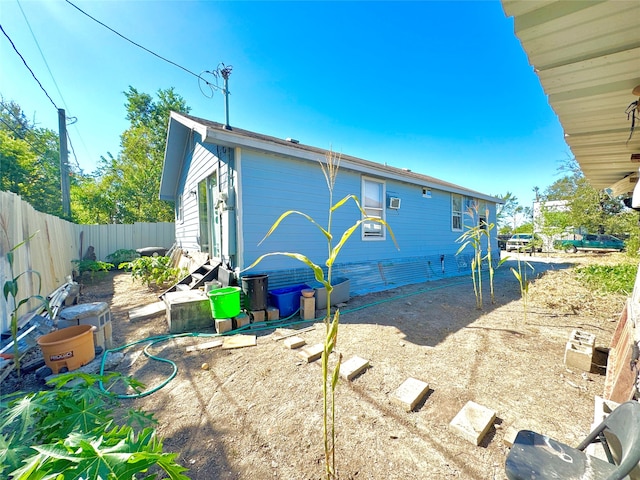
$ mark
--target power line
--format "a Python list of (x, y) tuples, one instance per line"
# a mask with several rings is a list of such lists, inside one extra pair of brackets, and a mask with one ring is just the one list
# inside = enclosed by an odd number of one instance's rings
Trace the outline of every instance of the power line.
[(20, 10), (27, 25), (33, 39), (37, 47), (46, 67), (50, 75), (56, 89), (66, 109), (68, 110), (65, 100), (56, 81), (47, 61), (36, 37), (33, 31), (26, 15), (21, 5), (19, 0), (16, 0)]
[[(46, 67), (50, 75), (56, 89), (68, 113), (69, 109), (63, 95), (56, 81), (38, 41), (25, 13), (21, 5), (20, 0), (16, 0), (25, 21), (28, 27), (32, 37), (38, 49)], [(77, 168), (81, 170), (70, 138), (67, 132), (68, 138)], [(78, 118), (67, 116), (66, 119), (72, 122), (67, 125), (75, 125)], [(85, 143), (76, 124), (76, 126), (74, 127), (80, 138), (81, 143), (86, 147)]]
[(99, 20), (89, 14), (74, 4), (69, 0), (64, 0), (69, 4), (80, 12), (105, 28), (109, 30), (125, 40), (149, 53), (164, 61), (177, 67), (181, 69), (189, 74), (201, 79), (207, 83), (210, 83), (205, 80), (201, 78), (201, 76), (182, 66), (162, 56), (139, 44), (120, 33)]
[(29, 66), (24, 58), (20, 53), (11, 39), (7, 33), (6, 33), (1, 24), (0, 25), (0, 29), (5, 36), (11, 44), (14, 50), (18, 55), (21, 59), (26, 68), (27, 68), (42, 90), (55, 108), (58, 110), (58, 108), (56, 104), (41, 83), (38, 79), (33, 71)]

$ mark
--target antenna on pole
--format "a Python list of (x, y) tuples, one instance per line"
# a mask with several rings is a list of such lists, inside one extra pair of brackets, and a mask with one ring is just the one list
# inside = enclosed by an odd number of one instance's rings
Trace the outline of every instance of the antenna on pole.
[[(199, 84), (202, 94), (211, 99), (217, 89), (223, 93), (225, 101), (225, 122), (224, 129), (231, 130), (229, 119), (229, 97), (228, 80), (233, 68), (231, 65), (227, 66), (223, 63), (220, 63), (215, 71), (204, 71), (198, 76), (199, 80)], [(215, 83), (210, 82), (203, 77), (204, 73), (213, 76)], [(200, 81), (204, 83), (208, 87), (210, 92), (205, 92)], [(222, 77), (223, 81), (223, 88), (218, 85), (219, 77)]]

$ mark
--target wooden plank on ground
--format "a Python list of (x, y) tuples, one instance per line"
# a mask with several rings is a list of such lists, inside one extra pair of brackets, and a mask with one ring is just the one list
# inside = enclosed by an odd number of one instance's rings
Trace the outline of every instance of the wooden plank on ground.
[(235, 335), (231, 336), (228, 336), (223, 339), (222, 349), (232, 349), (253, 346), (257, 346), (257, 339), (255, 335)]
[(221, 339), (217, 339), (212, 341), (195, 345), (190, 346), (186, 348), (186, 352), (192, 352), (197, 351), (204, 350), (217, 347), (223, 345), (223, 340)]
[(146, 319), (151, 318), (162, 313), (163, 315), (166, 311), (166, 305), (163, 301), (159, 301), (154, 303), (132, 309), (128, 313), (130, 321), (137, 321)]

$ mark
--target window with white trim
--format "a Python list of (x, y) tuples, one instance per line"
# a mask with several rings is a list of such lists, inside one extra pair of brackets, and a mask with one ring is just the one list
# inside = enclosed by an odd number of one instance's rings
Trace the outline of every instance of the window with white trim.
[(488, 207), (486, 201), (480, 201), (478, 209), (478, 224), (482, 229), (487, 230), (488, 228)]
[[(381, 181), (362, 177), (362, 206), (368, 217), (376, 217), (384, 220), (385, 216), (385, 183)], [(386, 230), (382, 224), (376, 222), (366, 221), (362, 223), (362, 239), (385, 239)]]
[(180, 193), (177, 198), (176, 203), (176, 222), (179, 223), (183, 223), (184, 217), (183, 193)]
[(461, 231), (463, 227), (462, 218), (462, 213), (463, 199), (462, 195), (456, 194), (451, 194), (451, 200), (452, 222), (452, 231)]

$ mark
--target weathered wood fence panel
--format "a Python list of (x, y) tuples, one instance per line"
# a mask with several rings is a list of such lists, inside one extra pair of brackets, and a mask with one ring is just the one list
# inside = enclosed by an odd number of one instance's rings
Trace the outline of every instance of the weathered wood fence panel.
[(82, 240), (83, 256), (89, 246), (93, 246), (98, 260), (106, 261), (108, 255), (122, 249), (133, 250), (146, 247), (159, 247), (170, 248), (175, 241), (175, 230), (174, 223), (140, 223), (131, 224), (87, 225), (76, 225), (79, 236)]
[[(41, 289), (38, 274), (23, 274), (19, 280), (18, 300), (40, 293), (45, 297), (64, 284), (73, 271), (74, 265), (73, 261), (81, 258), (89, 246), (93, 246), (98, 260), (106, 261), (106, 256), (120, 249), (134, 249), (152, 246), (170, 248), (175, 240), (175, 228), (173, 223), (138, 223), (131, 225), (78, 225), (35, 210), (32, 206), (13, 193), (0, 191), (0, 291), (6, 281), (12, 278), (6, 254), (14, 246), (26, 241), (26, 243), (14, 251), (13, 276), (28, 271), (38, 272), (41, 280)], [(0, 293), (0, 333), (9, 330), (10, 314), (14, 305), (8, 305)], [(36, 302), (31, 301), (22, 307), (20, 313), (25, 313), (35, 308)]]

